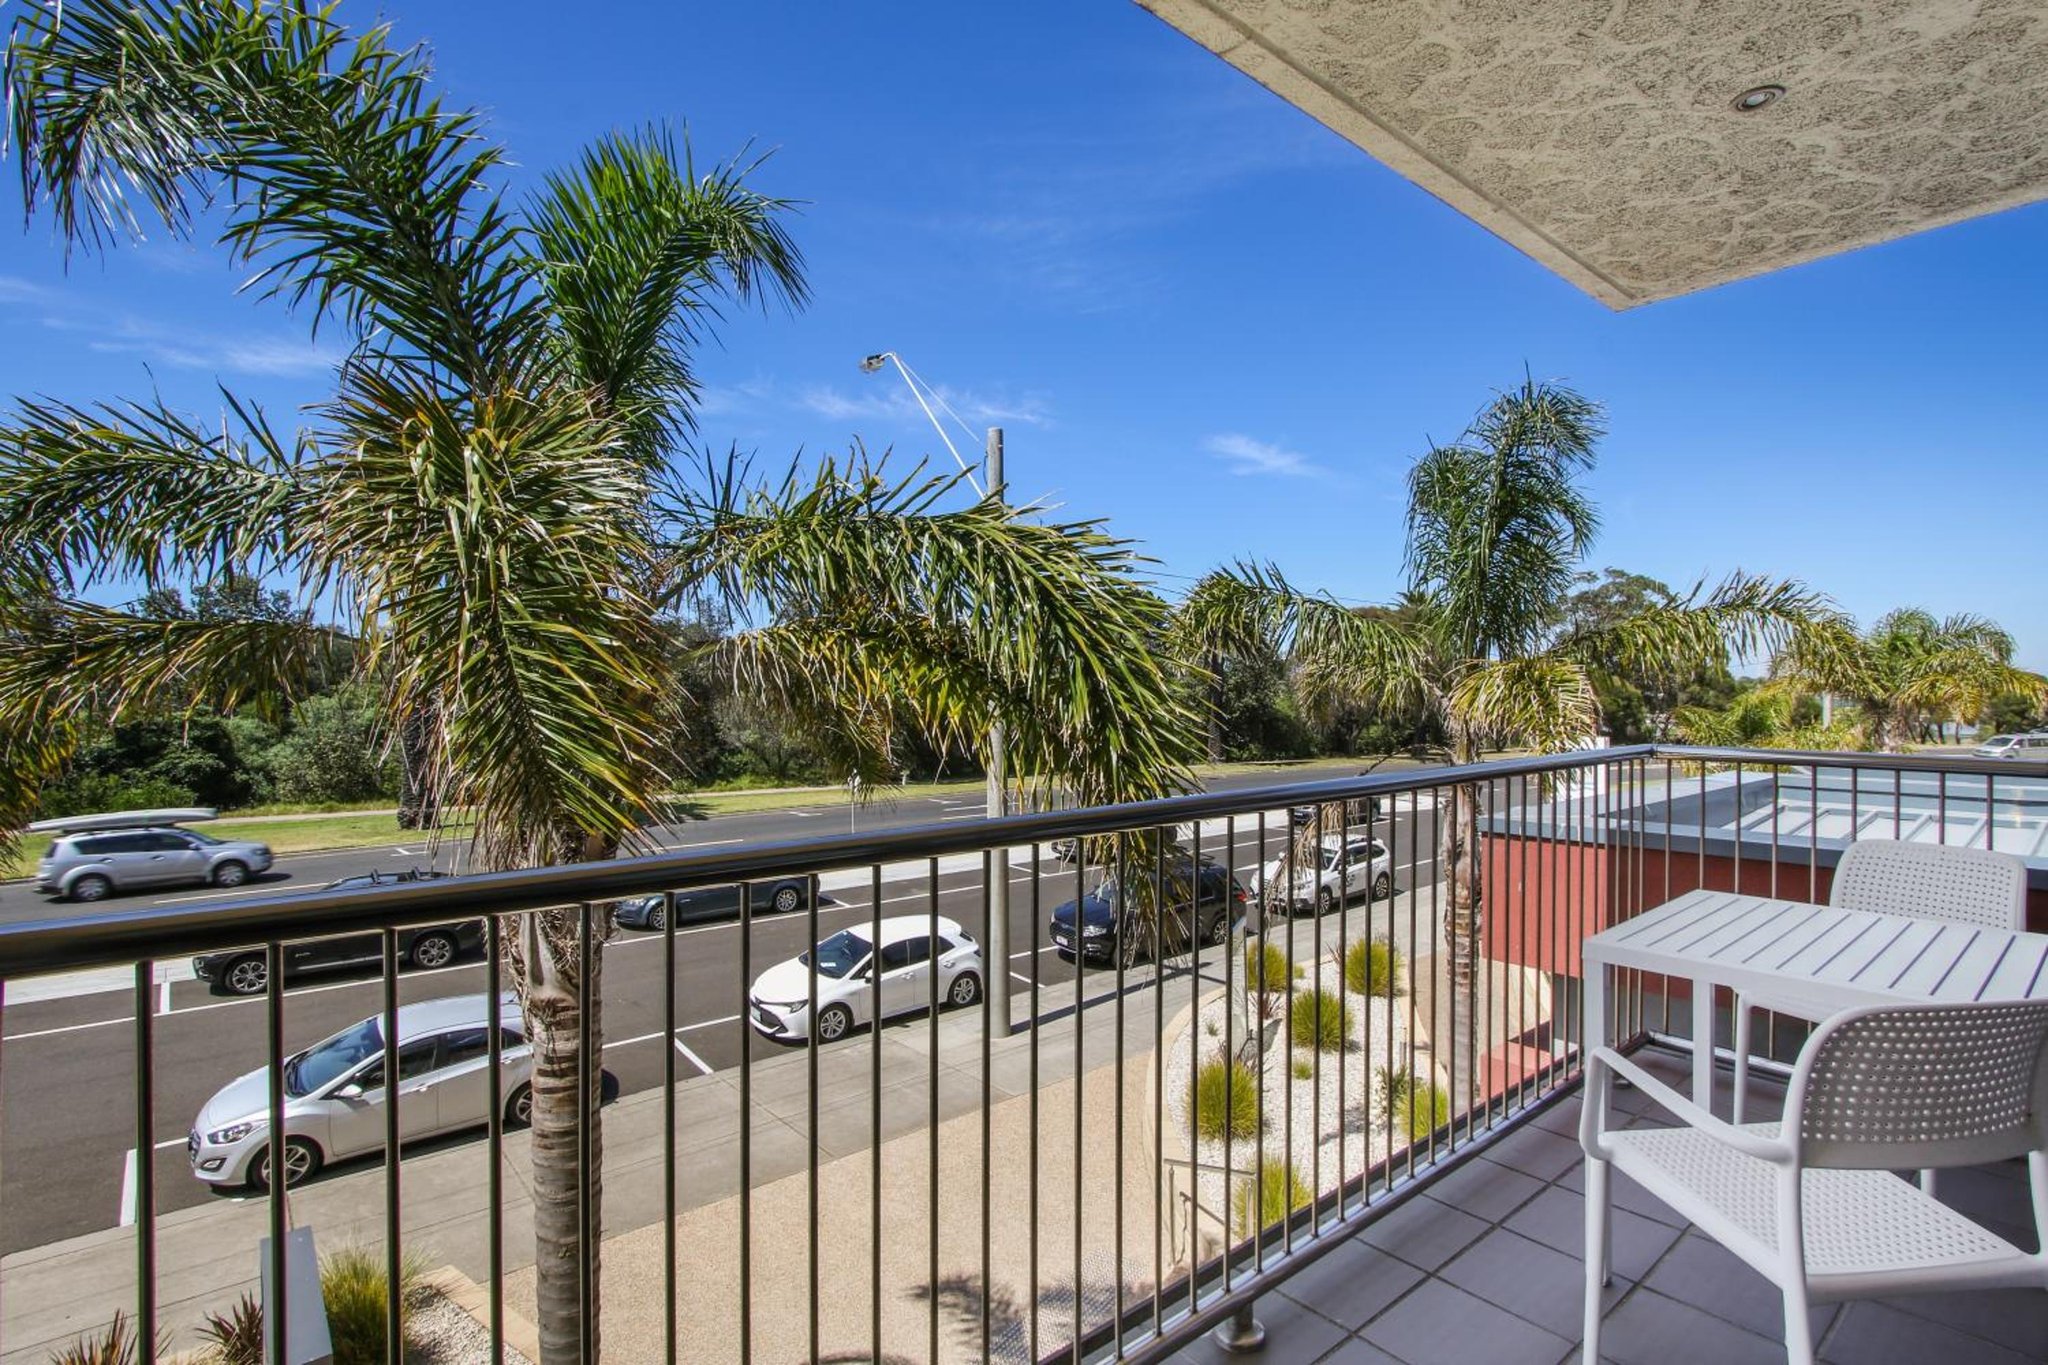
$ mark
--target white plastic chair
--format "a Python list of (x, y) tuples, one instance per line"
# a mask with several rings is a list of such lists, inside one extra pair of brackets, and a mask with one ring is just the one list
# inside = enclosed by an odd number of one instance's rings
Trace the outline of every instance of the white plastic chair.
[[(1739, 1126), (1724, 1122), (1608, 1047), (1589, 1055), (1580, 1138), (1585, 1151), (1586, 1283), (1583, 1363), (1596, 1365), (1611, 1235), (1610, 1167), (1619, 1169), (1781, 1288), (1788, 1365), (1810, 1365), (1814, 1358), (1809, 1318), (1811, 1304), (1913, 1291), (2048, 1286), (2048, 1251), (2028, 1254), (1891, 1172), (2027, 1157), (2037, 1235), (2048, 1223), (2048, 1001), (1863, 1007), (1838, 1014), (1821, 1024), (1800, 1054), (1787, 1094), (1784, 1122)], [(1609, 1130), (1609, 1104), (1616, 1075), (1624, 1077), (1683, 1122), (1681, 1127)]]
[[(1939, 919), (2005, 930), (2025, 930), (2027, 865), (2014, 855), (1964, 847), (1863, 839), (1846, 848), (1834, 873), (1829, 900), (1831, 906), (1905, 917)], [(1833, 1009), (1791, 993), (1736, 993), (1733, 1001), (1734, 1031), (1733, 1122), (1744, 1123), (1753, 1011), (1760, 1010), (1816, 1022)]]

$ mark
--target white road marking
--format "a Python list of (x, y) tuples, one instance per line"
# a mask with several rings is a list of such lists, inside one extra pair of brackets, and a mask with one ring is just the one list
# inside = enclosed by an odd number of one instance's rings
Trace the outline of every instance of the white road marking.
[(977, 809), (961, 813), (944, 815), (940, 817), (941, 822), (969, 819), (984, 820), (988, 818), (983, 810)]
[(698, 1068), (702, 1074), (709, 1075), (714, 1071), (706, 1062), (687, 1046), (683, 1042), (680, 1038), (675, 1038), (672, 1043), (678, 1053)]
[(125, 1152), (118, 1219), (117, 1226), (125, 1227), (134, 1224), (136, 1212), (136, 1188), (137, 1152), (132, 1146)]
[(155, 904), (170, 904), (196, 900), (209, 900), (252, 895), (279, 894), (279, 887), (266, 885), (255, 887), (225, 891), (213, 889), (190, 894), (160, 898)]
[(159, 989), (157, 1013), (161, 1015), (171, 1013), (171, 982), (167, 974), (159, 980)]
[(1033, 979), (1016, 972), (1012, 971), (1008, 974), (1016, 981), (1029, 987), (1034, 984)]
[(153, 1144), (155, 1150), (162, 1150), (174, 1147), (185, 1147), (188, 1143), (188, 1137), (178, 1137)]
[(743, 838), (732, 838), (728, 839), (709, 840), (671, 845), (670, 847), (677, 850), (727, 845), (745, 842)]
[(820, 812), (793, 809), (785, 813), (802, 818), (815, 818)]

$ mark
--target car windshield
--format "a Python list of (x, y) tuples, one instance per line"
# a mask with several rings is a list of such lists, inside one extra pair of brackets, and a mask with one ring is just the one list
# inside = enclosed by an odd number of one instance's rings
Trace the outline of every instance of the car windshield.
[(801, 955), (799, 960), (807, 965), (815, 964), (819, 974), (836, 979), (844, 978), (869, 957), (870, 947), (868, 939), (849, 930), (838, 933), (818, 944), (814, 953), (808, 952)]
[(379, 1020), (372, 1017), (316, 1045), (288, 1062), (284, 1072), (284, 1087), (287, 1094), (295, 1097), (313, 1094), (382, 1049), (382, 1038)]
[(181, 829), (181, 832), (201, 844), (211, 846), (219, 846), (224, 842), (216, 838), (197, 831)]

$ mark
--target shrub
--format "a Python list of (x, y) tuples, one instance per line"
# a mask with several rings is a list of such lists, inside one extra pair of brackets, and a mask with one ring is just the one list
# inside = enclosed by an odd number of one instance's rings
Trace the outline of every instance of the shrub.
[(100, 773), (74, 773), (43, 788), (38, 797), (37, 815), (47, 818), (93, 813), (191, 806), (197, 799), (192, 789), (154, 776), (123, 776)]
[[(332, 1365), (383, 1365), (385, 1358), (387, 1313), (390, 1307), (383, 1254), (360, 1246), (343, 1245), (320, 1259), (320, 1279), (333, 1350)], [(413, 1255), (406, 1255), (401, 1264), (397, 1309), (402, 1337), (407, 1326), (416, 1289), (425, 1266)]]
[(61, 1348), (50, 1357), (50, 1365), (134, 1365), (136, 1346), (133, 1330), (122, 1313), (116, 1312), (111, 1324), (97, 1335), (86, 1335), (69, 1345)]
[(1310, 1080), (1314, 1074), (1314, 1067), (1311, 1061), (1304, 1059), (1296, 1059), (1292, 1065), (1292, 1073), (1296, 1080)]
[(1294, 997), (1290, 1026), (1291, 1039), (1296, 1047), (1340, 1052), (1346, 1044), (1350, 1029), (1349, 1005), (1341, 993), (1316, 987), (1297, 992)]
[(1254, 1137), (1259, 1131), (1259, 1104), (1256, 1078), (1250, 1067), (1240, 1061), (1218, 1057), (1200, 1065), (1191, 1087), (1191, 1100), (1197, 1133), (1204, 1138), (1213, 1139)]
[(1350, 946), (1344, 961), (1344, 979), (1348, 988), (1354, 993), (1391, 998), (1399, 993), (1401, 985), (1402, 963), (1398, 952), (1386, 939), (1359, 940)]
[(1295, 1210), (1305, 1207), (1311, 1202), (1312, 1193), (1291, 1162), (1278, 1165), (1261, 1165), (1255, 1178), (1238, 1185), (1233, 1195), (1233, 1222), (1238, 1235), (1242, 1236), (1274, 1225)]
[(1449, 1121), (1451, 1114), (1450, 1097), (1442, 1088), (1432, 1083), (1419, 1081), (1411, 1075), (1383, 1067), (1378, 1069), (1381, 1092), (1380, 1115), (1404, 1128), (1411, 1142), (1422, 1139)]
[(1250, 992), (1260, 991), (1275, 992), (1284, 990), (1291, 981), (1301, 975), (1299, 967), (1291, 968), (1286, 953), (1279, 945), (1268, 941), (1261, 940), (1247, 943), (1243, 962), (1244, 974), (1243, 981), (1244, 989)]
[(262, 1308), (252, 1296), (245, 1294), (227, 1314), (206, 1313), (198, 1333), (208, 1342), (208, 1365), (262, 1365), (264, 1352)]

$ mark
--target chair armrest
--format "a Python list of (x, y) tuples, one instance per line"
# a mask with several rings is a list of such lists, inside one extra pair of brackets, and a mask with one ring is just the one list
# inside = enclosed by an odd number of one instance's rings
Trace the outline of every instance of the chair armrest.
[(1768, 1138), (1721, 1120), (1613, 1049), (1605, 1046), (1592, 1049), (1587, 1060), (1587, 1096), (1582, 1110), (1581, 1142), (1588, 1154), (1605, 1159), (1610, 1153), (1604, 1142), (1606, 1098), (1611, 1087), (1610, 1072), (1624, 1077), (1674, 1116), (1738, 1152), (1780, 1165), (1790, 1165), (1796, 1160), (1797, 1146), (1783, 1136)]

